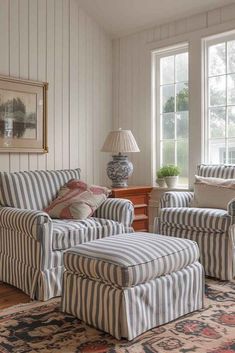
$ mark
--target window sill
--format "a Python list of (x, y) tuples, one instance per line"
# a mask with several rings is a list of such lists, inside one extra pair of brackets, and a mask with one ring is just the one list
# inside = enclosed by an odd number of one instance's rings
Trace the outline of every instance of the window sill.
[(162, 187), (160, 187), (156, 185), (154, 185), (153, 188), (153, 190), (169, 191), (192, 191), (192, 189), (189, 189), (189, 187), (178, 186), (174, 188)]

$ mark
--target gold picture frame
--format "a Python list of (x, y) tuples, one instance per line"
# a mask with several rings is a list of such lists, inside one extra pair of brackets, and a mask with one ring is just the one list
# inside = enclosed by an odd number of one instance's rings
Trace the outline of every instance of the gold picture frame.
[(0, 76), (0, 152), (29, 153), (48, 153), (47, 140), (47, 99), (48, 83), (44, 82), (18, 79), (13, 77)]

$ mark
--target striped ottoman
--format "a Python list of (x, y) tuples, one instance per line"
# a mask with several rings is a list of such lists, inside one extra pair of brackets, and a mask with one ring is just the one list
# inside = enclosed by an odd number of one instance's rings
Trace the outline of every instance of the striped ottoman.
[(64, 255), (65, 270), (63, 279), (62, 310), (75, 316), (90, 325), (109, 333), (118, 339), (122, 337), (131, 340), (145, 331), (176, 319), (181, 316), (199, 309), (203, 307), (204, 279), (203, 266), (198, 262), (199, 254), (197, 243), (193, 241), (147, 233), (130, 233), (109, 237), (86, 243), (70, 249)]

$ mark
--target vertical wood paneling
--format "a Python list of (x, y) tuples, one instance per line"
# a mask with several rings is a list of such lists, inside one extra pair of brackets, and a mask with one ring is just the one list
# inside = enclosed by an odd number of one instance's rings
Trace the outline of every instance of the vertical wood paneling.
[(10, 9), (9, 20), (9, 26), (10, 36), (9, 40), (10, 44), (10, 75), (17, 77), (19, 76), (19, 1), (17, 0), (13, 0), (9, 2)]
[(160, 38), (163, 39), (168, 38), (169, 36), (169, 24), (165, 24), (167, 25), (162, 25), (160, 28)]
[[(9, 74), (12, 76), (19, 77), (20, 68), (19, 67), (19, 61), (20, 63), (19, 56), (19, 1), (17, 0), (13, 0), (9, 2), (10, 8), (9, 20), (10, 40), (9, 39), (10, 47), (10, 53), (9, 51), (10, 59), (10, 67)], [(20, 163), (19, 154), (14, 153), (10, 153), (10, 171), (20, 170)]]
[(160, 40), (160, 27), (156, 27), (154, 30), (154, 36), (153, 41), (157, 41)]
[[(38, 0), (30, 0), (29, 3), (29, 79), (36, 80), (38, 79), (38, 15), (37, 17), (38, 11)], [(28, 169), (32, 170), (36, 170), (37, 168), (37, 154), (29, 154), (29, 167)]]
[[(112, 105), (109, 104), (112, 98), (112, 70), (106, 70), (105, 67), (110, 68), (112, 65), (112, 54), (110, 50), (109, 42), (100, 32), (100, 45), (102, 49), (99, 60), (99, 75), (98, 79), (99, 83), (98, 88), (102, 93), (102, 98), (99, 102), (99, 108), (100, 120), (103, 116), (103, 124), (99, 126), (99, 132), (97, 136), (97, 157), (99, 162), (100, 183), (106, 181), (106, 185), (110, 185), (110, 180), (108, 180), (106, 171), (107, 165), (107, 161), (111, 159), (108, 154), (104, 152), (100, 153), (100, 150), (106, 137), (108, 132), (113, 128), (112, 124), (112, 120), (110, 118), (112, 115)], [(105, 129), (103, 128), (105, 125)], [(98, 121), (97, 126), (98, 128)]]
[(183, 20), (179, 20), (175, 22), (175, 34), (173, 35), (179, 35), (185, 33), (187, 30), (187, 19), (181, 19)]
[(93, 92), (92, 88), (93, 76), (93, 66), (92, 68), (93, 60), (93, 35), (91, 19), (87, 16), (86, 25), (86, 32), (87, 30), (86, 39), (86, 50), (87, 64), (86, 79), (87, 83), (86, 88), (86, 102), (87, 106), (86, 113), (86, 123), (87, 121), (86, 129), (87, 133), (86, 146), (87, 172), (87, 177), (86, 177), (89, 182), (92, 182), (93, 176), (93, 172), (92, 168), (93, 164), (93, 158), (94, 132), (92, 127), (93, 125)]
[(0, 45), (1, 49), (0, 62), (0, 74), (10, 75), (27, 79), (45, 81), (49, 82), (48, 99), (48, 142), (49, 154), (13, 153), (0, 153), (0, 166), (2, 171), (9, 171), (43, 169), (54, 169), (78, 167), (82, 168), (82, 177), (90, 182), (101, 183), (106, 179), (104, 169), (107, 159), (105, 154), (101, 154), (100, 147), (106, 135), (111, 128), (111, 79), (112, 62), (111, 64), (112, 42), (107, 35), (78, 5), (77, 0), (0, 0)]
[[(0, 59), (0, 74), (5, 75), (9, 75), (9, 42), (10, 44), (9, 37), (9, 1), (7, 0), (2, 0), (0, 3), (0, 46), (1, 50)], [(1, 170), (5, 171), (9, 171), (10, 167), (10, 160), (9, 153), (1, 153), (0, 156), (0, 160)]]
[[(19, 77), (21, 78), (28, 79), (29, 75), (29, 43), (28, 39), (29, 27), (28, 29), (29, 24), (28, 20), (29, 16), (29, 8), (28, 6), (29, 0), (19, 0)], [(29, 158), (28, 153), (23, 153), (19, 155), (19, 159), (20, 169), (22, 171), (28, 170), (29, 162)]]
[(175, 35), (176, 31), (176, 24), (177, 23), (173, 22), (169, 24), (169, 37), (171, 37)]
[(117, 129), (119, 126), (119, 100), (120, 80), (120, 39), (115, 39), (114, 41), (113, 39), (112, 50), (112, 68), (113, 66), (112, 75), (113, 88), (112, 95), (112, 124), (114, 129)]
[(219, 24), (221, 20), (221, 13), (220, 9), (214, 9), (216, 10), (209, 11), (207, 17), (207, 21), (208, 27), (211, 26)]
[(62, 136), (63, 136), (62, 131), (62, 84), (63, 86), (62, 80), (63, 76), (62, 74), (63, 64), (62, 59), (63, 47), (62, 38), (63, 30), (62, 32), (63, 27), (62, 22), (63, 24), (62, 11), (62, 0), (56, 0), (55, 13), (55, 57), (54, 61), (55, 77), (55, 82), (54, 111), (54, 121), (55, 143), (55, 169), (62, 169), (62, 161), (63, 163), (62, 157), (63, 153)]
[(70, 40), (69, 33), (69, 9), (70, 7), (69, 0), (63, 0), (63, 9), (62, 32), (63, 30), (62, 37), (63, 49), (62, 66), (63, 64), (62, 71), (62, 76), (63, 74), (62, 81), (63, 82), (62, 89), (62, 147), (63, 145), (62, 152), (62, 165), (64, 169), (69, 168), (69, 95), (70, 91), (69, 80), (69, 60), (70, 58), (69, 53), (70, 49), (69, 40)]
[[(41, 81), (46, 82), (47, 80), (47, 69), (46, 64), (47, 46), (46, 48), (47, 40), (47, 1), (45, 0), (42, 0), (38, 1), (38, 17), (37, 15), (38, 21), (38, 80)], [(46, 154), (39, 154), (37, 157), (38, 162), (37, 167), (37, 169), (41, 170), (46, 168)]]
[(78, 153), (78, 141), (79, 119), (78, 115), (79, 95), (78, 86), (79, 78), (78, 71), (79, 73), (78, 66), (78, 31), (79, 28), (78, 23), (79, 13), (77, 5), (75, 0), (70, 0), (70, 166), (71, 168), (79, 166)]
[[(54, 158), (55, 154), (55, 146), (56, 144), (54, 132), (54, 113), (55, 91), (55, 10), (54, 6), (55, 4), (55, 0), (47, 0), (47, 45), (46, 49), (47, 57), (46, 66), (47, 76), (47, 80), (49, 84), (48, 95), (48, 144), (49, 152), (46, 157), (46, 165), (47, 169), (55, 169), (55, 162)], [(62, 143), (59, 140), (58, 143)]]
[[(92, 133), (93, 144), (91, 144), (92, 148), (91, 152), (93, 157), (92, 162), (93, 180), (95, 179), (95, 175), (97, 175), (97, 180), (100, 181), (100, 159), (97, 155), (97, 153), (100, 149), (99, 143), (100, 133), (100, 126), (99, 122), (102, 118), (100, 114), (100, 99), (98, 98), (99, 94), (99, 81), (103, 79), (105, 82), (105, 77), (102, 78), (100, 75), (99, 64), (100, 66), (100, 55), (95, 56), (95, 53), (99, 53), (99, 49), (101, 48), (101, 42), (100, 33), (96, 25), (92, 25), (92, 39), (93, 43), (92, 54), (93, 59), (92, 62), (93, 71), (92, 76), (93, 81), (92, 98), (92, 122), (93, 126)], [(104, 101), (104, 106), (106, 103)]]
[(194, 31), (202, 28), (206, 28), (207, 24), (207, 13), (202, 13), (204, 14), (201, 14), (189, 17), (187, 20), (187, 32)]
[(86, 17), (85, 13), (79, 8), (79, 21), (78, 36), (79, 46), (78, 50), (79, 72), (78, 74), (79, 78), (78, 86), (79, 96), (79, 105), (78, 109), (79, 123), (79, 127), (77, 137), (78, 141), (79, 159), (79, 165), (82, 170), (82, 177), (86, 180), (87, 176), (86, 171), (87, 173), (87, 160), (84, 146), (86, 146), (86, 137), (87, 135), (83, 132), (87, 131), (86, 126), (86, 86), (87, 82), (86, 77), (86, 54), (85, 56), (86, 50)]
[[(99, 86), (103, 93), (103, 98), (102, 102), (99, 102), (100, 114), (100, 120), (102, 117), (104, 118), (102, 126), (100, 124), (99, 135), (99, 141), (98, 145), (97, 158), (99, 155), (100, 177), (100, 183), (104, 182), (104, 185), (110, 185), (110, 181), (107, 177), (106, 169), (107, 167), (107, 163), (110, 158), (106, 153), (101, 153), (99, 152), (108, 133), (112, 128), (112, 122), (110, 118), (112, 115), (112, 104), (110, 104), (112, 97), (112, 70), (106, 69), (112, 67), (112, 54), (110, 50), (110, 42), (104, 36), (100, 34), (101, 40), (101, 46), (103, 49), (101, 52), (99, 70)], [(103, 82), (103, 77), (105, 78)], [(105, 126), (105, 128), (102, 127)]]
[(221, 8), (221, 22), (225, 22), (231, 20), (235, 18), (235, 4), (230, 4), (232, 5), (229, 5), (225, 7)]

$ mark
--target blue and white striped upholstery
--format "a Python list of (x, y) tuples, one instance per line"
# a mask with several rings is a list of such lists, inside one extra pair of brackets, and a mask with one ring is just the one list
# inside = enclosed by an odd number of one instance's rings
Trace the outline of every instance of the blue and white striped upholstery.
[(131, 224), (133, 217), (133, 204), (127, 200), (112, 200), (103, 205), (101, 214), (108, 215), (110, 219), (92, 217), (84, 221), (52, 220), (42, 209), (56, 197), (56, 193), (63, 184), (72, 178), (80, 178), (80, 169), (60, 171), (45, 171), (10, 173), (0, 173), (0, 199), (2, 207), (0, 207), (0, 281), (9, 283), (21, 289), (32, 297), (41, 300), (47, 300), (53, 297), (61, 295), (61, 282), (64, 269), (63, 258), (64, 250), (70, 247), (88, 241), (133, 230)]
[[(235, 275), (235, 199), (228, 204), (227, 211), (218, 209), (190, 208), (190, 197), (193, 198), (193, 193), (185, 193), (191, 195), (186, 202), (181, 192), (167, 192), (161, 199), (161, 208), (157, 222), (157, 232), (166, 235), (193, 240), (198, 243), (200, 251), (200, 260), (204, 267), (206, 275), (224, 280), (231, 280)], [(197, 169), (197, 175), (205, 177), (231, 178), (235, 178), (235, 165), (199, 165)]]
[(192, 202), (193, 197), (193, 193), (191, 192), (168, 192), (164, 193), (160, 201), (160, 205), (162, 208), (171, 207), (189, 207), (191, 200)]
[(197, 167), (197, 175), (204, 177), (211, 177), (229, 179), (235, 179), (235, 165), (210, 165), (202, 164)]
[(125, 228), (123, 224), (109, 219), (101, 219), (92, 217), (85, 220), (80, 221), (72, 220), (53, 220), (53, 235), (52, 250), (64, 250), (72, 247), (78, 244), (91, 241), (105, 237), (125, 233)]
[(51, 221), (50, 217), (45, 212), (41, 211), (36, 211), (21, 209), (6, 207), (0, 207), (0, 227), (4, 229), (10, 229), (18, 233), (25, 233), (27, 236), (32, 237), (36, 240), (40, 240), (40, 228), (42, 224), (48, 223)]
[(76, 316), (90, 325), (107, 332), (119, 339), (124, 336), (129, 340), (152, 328), (168, 322), (188, 313), (202, 308), (203, 304), (204, 283), (203, 268), (197, 260), (199, 255), (198, 245), (187, 240), (168, 238), (158, 235), (146, 233), (133, 233), (99, 240), (70, 249), (65, 254), (65, 271), (63, 277), (62, 304), (62, 310)]
[(134, 218), (134, 207), (132, 203), (130, 202), (123, 202), (123, 199), (120, 199), (116, 198), (116, 199), (109, 198), (95, 211), (94, 216), (99, 218), (106, 219), (111, 219), (120, 223), (124, 224), (127, 233), (128, 229), (132, 223)]
[(161, 211), (161, 220), (162, 224), (168, 224), (172, 226), (174, 225), (177, 226), (177, 225), (184, 229), (188, 229), (201, 230), (209, 232), (214, 231), (218, 232), (223, 233), (229, 229), (231, 222), (231, 218), (225, 210), (219, 209), (206, 209), (190, 208), (185, 207), (181, 208), (163, 208)]
[[(227, 207), (227, 209), (229, 216), (234, 217), (235, 217), (235, 199), (232, 199), (229, 203)], [(233, 222), (231, 223), (235, 223), (235, 221)]]
[(80, 179), (80, 169), (70, 169), (72, 170), (42, 171), (19, 172), (11, 173), (0, 172), (0, 202), (1, 206), (37, 210), (41, 210), (48, 206), (56, 196), (61, 186), (62, 186), (71, 179)]
[(199, 257), (199, 252), (197, 244), (191, 241), (174, 238), (164, 239), (166, 237), (149, 233), (130, 233), (129, 236), (125, 234), (80, 245), (67, 251), (64, 257), (65, 268), (69, 271), (80, 275), (84, 275), (94, 279), (98, 278), (108, 283), (124, 287), (129, 287), (149, 281), (155, 278), (181, 269), (195, 262)]

